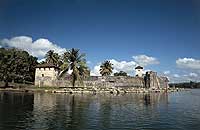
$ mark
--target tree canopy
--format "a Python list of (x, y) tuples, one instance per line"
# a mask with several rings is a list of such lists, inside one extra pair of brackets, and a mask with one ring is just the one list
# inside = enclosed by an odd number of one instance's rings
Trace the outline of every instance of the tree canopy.
[(34, 81), (35, 71), (35, 67), (38, 63), (37, 62), (37, 58), (30, 55), (29, 54), (28, 52), (19, 49), (13, 48), (0, 48), (0, 80), (5, 82), (5, 87), (7, 87), (9, 81), (19, 82), (30, 81), (28, 82), (33, 82)]
[(123, 71), (118, 72), (114, 73), (114, 76), (127, 76), (127, 73)]
[(46, 54), (45, 56), (46, 60), (45, 61), (46, 63), (53, 64), (59, 67), (63, 64), (62, 63), (61, 56), (57, 53), (53, 51), (55, 50), (49, 50)]
[(61, 67), (62, 71), (60, 74), (60, 77), (63, 77), (66, 73), (67, 75), (68, 70), (72, 70), (72, 73), (70, 74), (71, 78), (72, 82), (71, 80), (73, 86), (75, 86), (75, 83), (77, 80), (81, 82), (82, 83), (83, 83), (83, 79), (84, 79), (90, 75), (90, 71), (88, 67), (87, 66), (85, 56), (85, 54), (81, 54), (79, 50), (80, 49), (76, 49), (72, 48), (73, 49), (68, 50), (63, 54), (62, 59), (62, 63)]
[(101, 70), (99, 70), (101, 75), (104, 76), (108, 76), (112, 74), (113, 66), (112, 68), (113, 64), (109, 61), (105, 61), (101, 64), (100, 69)]

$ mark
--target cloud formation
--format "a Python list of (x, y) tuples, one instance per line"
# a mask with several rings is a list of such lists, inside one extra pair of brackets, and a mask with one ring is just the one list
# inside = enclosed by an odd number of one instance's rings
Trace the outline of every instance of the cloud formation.
[(25, 36), (17, 36), (19, 37), (14, 37), (10, 39), (4, 39), (0, 41), (1, 45), (0, 46), (3, 47), (14, 47), (25, 50), (26, 51), (30, 53), (30, 54), (39, 58), (43, 58), (45, 56), (46, 52), (50, 50), (54, 50), (56, 52), (60, 54), (64, 52), (65, 50), (66, 49), (62, 48), (54, 43), (50, 42), (48, 39), (40, 38), (34, 41), (33, 40), (31, 37)]
[[(108, 60), (113, 64), (113, 73), (117, 72), (122, 71), (126, 72), (128, 75), (133, 75), (135, 70), (135, 68), (137, 65), (146, 66), (155, 64), (159, 64), (159, 61), (154, 57), (150, 57), (146, 55), (140, 55), (136, 56), (133, 56), (134, 61), (120, 61), (113, 59)], [(100, 75), (99, 71), (100, 67), (100, 63), (99, 63), (95, 66), (94, 67), (91, 72), (91, 75), (95, 76), (99, 76)]]
[(200, 60), (199, 60), (192, 58), (178, 58), (180, 59), (176, 60), (177, 67), (187, 69), (200, 69)]
[(142, 66), (146, 66), (150, 65), (159, 64), (159, 62), (155, 57), (151, 57), (146, 55), (139, 55), (131, 57), (134, 59), (136, 63)]
[(162, 72), (166, 75), (170, 74), (170, 71), (168, 70), (166, 71)]
[(184, 73), (175, 73), (169, 72), (171, 73), (164, 73), (167, 71), (164, 71), (163, 74), (160, 75), (167, 76), (169, 78), (170, 82), (175, 82), (173, 83), (180, 82), (185, 82), (196, 81), (200, 81), (200, 73), (196, 72), (193, 72), (187, 71)]
[(114, 69), (113, 72), (115, 73), (116, 72), (123, 71), (130, 75), (134, 70), (134, 68), (135, 68), (137, 64), (133, 61), (118, 61), (114, 59), (111, 59), (110, 61), (113, 65)]
[(100, 67), (99, 63), (98, 65), (94, 66), (95, 67), (91, 70), (90, 75), (93, 76), (100, 76), (100, 71), (99, 73)]
[(178, 74), (173, 74), (173, 77), (178, 78), (181, 76)]
[(192, 77), (197, 77), (199, 75), (197, 73), (193, 73), (193, 72), (188, 75)]
[[(127, 73), (129, 75), (131, 75), (134, 71), (135, 66), (136, 68), (136, 63), (133, 61), (119, 61), (114, 59), (110, 59), (112, 60), (108, 60), (113, 64), (113, 73), (120, 72), (118, 71), (123, 71)], [(100, 76), (100, 72), (99, 71), (100, 67), (100, 63), (94, 67), (91, 72), (91, 75), (94, 76)]]
[(180, 58), (176, 60), (176, 65), (177, 67), (182, 69), (181, 74), (179, 74), (179, 77), (177, 77), (173, 75), (174, 76), (170, 75), (169, 75), (171, 78), (172, 82), (183, 82), (196, 81), (200, 81), (200, 60), (192, 58)]

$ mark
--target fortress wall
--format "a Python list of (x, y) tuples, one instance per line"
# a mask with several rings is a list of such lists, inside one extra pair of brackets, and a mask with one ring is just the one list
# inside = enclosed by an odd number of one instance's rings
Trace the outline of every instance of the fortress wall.
[[(154, 88), (154, 89), (167, 87), (168, 83), (166, 80), (166, 78), (160, 77), (154, 74), (150, 74), (149, 81), (145, 81), (145, 79), (140, 77), (131, 77), (117, 76), (101, 77), (95, 78), (97, 79), (83, 81), (84, 83), (84, 85), (83, 86), (80, 82), (76, 81), (76, 87), (95, 87), (99, 88), (116, 87), (126, 87), (145, 88)], [(71, 82), (70, 80), (53, 80), (49, 77), (41, 77), (43, 78), (38, 78), (36, 83), (35, 81), (35, 85), (38, 86), (45, 86), (62, 87), (72, 87)], [(148, 83), (145, 83), (146, 82)]]
[[(84, 86), (92, 87), (104, 88), (107, 87), (145, 87), (143, 78), (137, 77), (126, 77), (120, 76), (116, 77), (112, 76), (113, 77), (100, 77), (95, 80), (92, 80), (84, 81)], [(39, 79), (38, 77), (35, 83), (36, 86), (45, 86), (62, 87), (72, 87), (71, 85), (71, 81), (67, 80), (53, 80), (49, 77), (40, 77)], [(76, 84), (77, 88), (79, 86), (83, 86), (80, 82), (77, 81)]]

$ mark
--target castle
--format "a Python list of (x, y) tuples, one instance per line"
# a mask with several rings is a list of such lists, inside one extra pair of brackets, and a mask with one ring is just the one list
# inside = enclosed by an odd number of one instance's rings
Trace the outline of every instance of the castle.
[[(144, 75), (144, 71), (142, 66), (139, 66), (135, 67), (135, 77), (127, 76), (110, 76), (106, 77), (98, 76), (91, 76), (87, 79), (84, 82), (85, 86), (96, 86), (101, 87), (107, 85), (105, 86), (118, 87), (134, 87), (155, 89), (160, 88), (168, 88), (168, 84), (169, 80), (165, 77), (158, 76), (156, 72), (151, 71), (147, 71)], [(41, 64), (36, 67), (35, 78), (35, 85), (38, 86), (46, 86), (63, 87), (67, 87), (71, 86), (71, 84), (69, 80), (69, 78), (64, 80), (58, 78), (60, 72), (60, 68), (52, 64), (43, 63), (45, 64)]]

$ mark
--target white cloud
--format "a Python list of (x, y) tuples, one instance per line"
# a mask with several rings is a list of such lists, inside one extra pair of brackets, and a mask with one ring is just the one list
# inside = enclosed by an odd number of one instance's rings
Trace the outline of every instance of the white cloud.
[(162, 72), (166, 75), (170, 74), (170, 71), (168, 70), (166, 71)]
[(179, 58), (180, 59), (176, 60), (177, 67), (187, 69), (200, 69), (200, 60), (199, 60), (192, 58), (181, 58), (183, 59)]
[(178, 78), (181, 76), (178, 74), (173, 74), (173, 77)]
[(199, 74), (192, 72), (191, 73), (183, 74), (169, 74), (168, 76), (170, 80), (170, 82), (187, 82), (193, 81), (197, 82), (195, 81), (200, 81), (200, 79)]
[(192, 72), (193, 73), (188, 74), (192, 77), (197, 77), (199, 75), (197, 74)]
[[(159, 62), (156, 58), (147, 56), (145, 55), (140, 55), (136, 56), (133, 56), (134, 61), (120, 61), (113, 59), (108, 60), (113, 64), (113, 73), (117, 72), (122, 71), (126, 72), (128, 75), (133, 75), (135, 71), (135, 67), (138, 65), (146, 66), (155, 64), (159, 64)], [(92, 75), (101, 75), (99, 74), (100, 64), (98, 64), (92, 69), (91, 74)]]
[[(128, 75), (132, 75), (134, 71), (135, 66), (136, 68), (136, 63), (133, 61), (118, 61), (114, 59), (110, 59), (112, 60), (108, 60), (113, 64), (113, 73), (120, 72), (118, 71), (123, 71), (127, 73)], [(100, 70), (100, 64), (97, 65), (92, 69), (91, 74), (93, 76), (100, 76), (99, 68)]]
[(43, 58), (45, 56), (46, 52), (50, 50), (54, 50), (56, 52), (60, 54), (64, 52), (65, 50), (66, 49), (62, 48), (54, 43), (51, 42), (47, 39), (42, 38), (38, 39), (35, 42), (31, 37), (25, 36), (17, 36), (19, 37), (14, 37), (10, 39), (5, 39), (1, 40), (1, 46), (3, 47), (5, 46), (10, 47), (14, 47), (28, 51), (30, 54), (39, 58)]
[(45, 58), (43, 58), (38, 60), (37, 59), (38, 63), (43, 63), (41, 62), (45, 61)]
[(123, 71), (130, 75), (133, 73), (136, 66), (136, 63), (133, 61), (118, 61), (114, 59), (111, 59), (110, 61), (113, 65), (114, 69), (113, 72), (115, 73), (116, 72)]
[(136, 63), (142, 66), (152, 65), (155, 64), (159, 64), (159, 62), (155, 57), (151, 57), (146, 55), (137, 55), (139, 56), (135, 56), (131, 57), (135, 60)]
[(179, 69), (180, 67), (183, 71), (182, 75), (181, 75), (178, 77), (174, 76), (176, 77), (173, 77), (173, 80), (180, 82), (198, 81), (200, 81), (200, 76), (199, 78), (200, 70), (199, 72), (200, 68), (200, 60), (192, 58), (180, 58), (176, 60), (176, 64)]
[(96, 65), (93, 69), (93, 71), (92, 69), (90, 75), (93, 76), (100, 76), (100, 71), (99, 73), (100, 67), (100, 65)]

